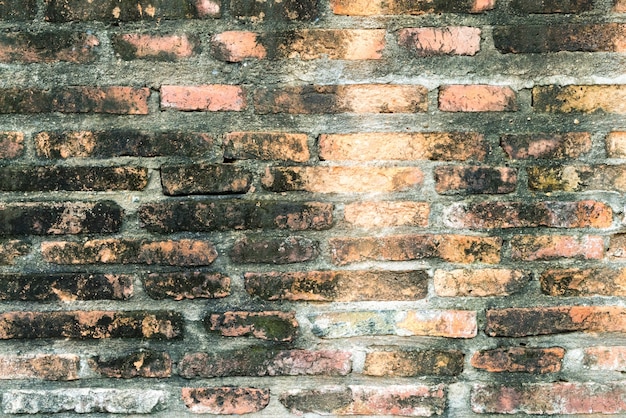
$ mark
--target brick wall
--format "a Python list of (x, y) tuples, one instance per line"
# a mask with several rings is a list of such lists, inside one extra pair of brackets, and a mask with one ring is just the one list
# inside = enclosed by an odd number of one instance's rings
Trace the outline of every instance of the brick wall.
[(109, 413), (163, 417), (242, 414), (257, 417), (288, 417), (300, 414), (470, 417), (508, 415), (626, 414), (626, 235), (624, 231), (626, 180), (626, 0), (4, 0), (0, 8), (0, 414)]

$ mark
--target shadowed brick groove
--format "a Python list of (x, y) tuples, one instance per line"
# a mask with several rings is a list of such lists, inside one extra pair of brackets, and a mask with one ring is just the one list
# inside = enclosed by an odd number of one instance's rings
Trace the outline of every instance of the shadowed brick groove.
[(0, 416), (149, 416), (159, 418), (207, 416), (270, 418), (333, 416), (406, 416), (456, 418), (547, 416), (626, 417), (626, 0), (0, 0)]

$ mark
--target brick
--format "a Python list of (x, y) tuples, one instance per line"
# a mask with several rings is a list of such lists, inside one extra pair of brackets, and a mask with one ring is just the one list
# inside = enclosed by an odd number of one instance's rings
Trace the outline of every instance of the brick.
[(236, 241), (230, 252), (230, 257), (233, 262), (238, 263), (290, 264), (315, 260), (319, 255), (319, 243), (307, 238), (295, 236), (280, 238), (245, 237)]
[(463, 166), (438, 166), (434, 168), (435, 190), (440, 194), (505, 194), (515, 192), (517, 184), (517, 170), (513, 168), (503, 167)]
[(198, 194), (224, 194), (245, 193), (249, 190), (252, 180), (252, 174), (242, 167), (230, 164), (212, 164), (200, 163), (198, 164), (166, 165), (161, 166), (161, 181), (164, 194), (172, 196)]
[(571, 85), (561, 86), (549, 85), (547, 86), (537, 86), (532, 89), (532, 98), (533, 108), (539, 112), (568, 113), (574, 112), (587, 113), (599, 112), (621, 114), (626, 114), (626, 85)]
[(183, 86), (163, 85), (161, 88), (161, 109), (171, 109), (183, 111), (241, 111), (245, 109), (246, 103), (245, 92), (240, 86), (228, 85), (215, 85)]
[(626, 165), (604, 165), (584, 166), (568, 166), (542, 167), (536, 166), (527, 168), (528, 178), (528, 185), (531, 190), (543, 192), (561, 191), (568, 192), (574, 192), (594, 190), (605, 190), (613, 192), (626, 192)]
[(243, 415), (258, 412), (266, 408), (270, 400), (270, 390), (245, 387), (228, 387), (194, 388), (182, 388), (182, 398), (185, 405), (191, 412), (201, 414), (226, 415)]
[(43, 302), (56, 301), (69, 302), (77, 300), (128, 300), (133, 294), (133, 277), (129, 275), (107, 274), (63, 273), (56, 274), (10, 274), (0, 275), (0, 301), (26, 301)]
[(211, 51), (213, 56), (218, 59), (227, 62), (240, 62), (246, 59), (263, 59), (267, 57), (267, 52), (266, 48), (263, 44), (260, 34), (247, 31), (228, 31), (211, 36)]
[(0, 240), (0, 265), (11, 265), (15, 264), (16, 259), (22, 257), (26, 255), (30, 252), (31, 246), (28, 242), (20, 240)]
[(295, 318), (295, 312), (268, 311), (258, 312), (248, 312), (241, 311), (237, 312), (227, 312), (220, 314), (208, 314), (205, 318), (204, 323), (207, 331), (217, 332), (223, 336), (229, 337), (250, 336), (263, 340), (282, 342), (290, 342), (294, 340), (298, 332), (299, 325)]
[(354, 84), (352, 85), (313, 85), (268, 89), (264, 88), (256, 90), (254, 94), (254, 105), (256, 113), (262, 114), (279, 113), (299, 114), (350, 113), (414, 113), (427, 111), (428, 105), (427, 90), (424, 86), (412, 85), (396, 85)]
[(443, 385), (431, 386), (417, 384), (413, 385), (359, 386), (342, 387), (338, 386), (323, 387), (319, 389), (299, 389), (291, 390), (282, 394), (279, 400), (290, 412), (300, 415), (310, 413), (335, 416), (354, 415), (377, 416), (375, 415), (427, 416), (440, 415), (444, 412), (446, 401), (446, 392)]
[(457, 228), (470, 228), (474, 229), (489, 228), (520, 228), (539, 227), (562, 228), (607, 228), (612, 225), (613, 215), (611, 207), (601, 202), (589, 200), (575, 202), (549, 201), (531, 203), (519, 202), (491, 202), (469, 203), (454, 203), (446, 208), (444, 222), (446, 226)]
[(437, 133), (367, 133), (345, 134), (326, 134), (320, 135), (319, 140), (320, 159), (330, 161), (362, 161), (385, 160), (409, 161), (418, 160), (453, 161), (461, 161), (472, 160), (483, 161), (488, 151), (488, 146), (483, 135), (477, 133), (463, 132)]
[(321, 58), (344, 60), (377, 60), (382, 58), (382, 53), (386, 44), (385, 40), (386, 30), (382, 29), (304, 29), (291, 32), (274, 34), (274, 39), (269, 39), (265, 42), (273, 47), (267, 49), (278, 58), (297, 58), (304, 60), (323, 59)]
[(351, 355), (347, 352), (332, 350), (313, 351), (296, 349), (292, 350), (282, 350), (259, 347), (249, 347), (244, 349), (219, 352), (215, 351), (208, 353), (190, 353), (185, 355), (179, 364), (179, 375), (184, 378), (201, 378), (243, 376), (295, 376), (302, 375), (345, 376), (351, 372)]
[(319, 0), (268, 0), (263, 2), (259, 2), (254, 0), (231, 0), (230, 5), (231, 13), (238, 19), (256, 23), (265, 21), (272, 22), (305, 21), (313, 21), (319, 17), (321, 12), (319, 4)]
[(626, 1), (624, 0), (615, 0), (615, 2), (613, 10), (614, 11), (618, 13), (622, 13), (626, 12)]
[(394, 301), (399, 300), (406, 301), (423, 299), (427, 296), (429, 276), (425, 271), (368, 271), (323, 271), (248, 273), (244, 275), (246, 289), (249, 294), (265, 300), (311, 301), (330, 302), (383, 301)]
[(6, 355), (0, 356), (0, 379), (5, 380), (30, 379), (38, 379), (54, 381), (68, 381), (77, 380), (80, 366), (80, 360), (78, 356), (67, 354), (39, 354), (35, 355)]
[(440, 55), (456, 55), (473, 56), (480, 51), (481, 31), (479, 28), (467, 27), (462, 26), (456, 27), (449, 26), (439, 28), (433, 27), (411, 28), (401, 29), (398, 33), (398, 44), (420, 57)]
[(51, 390), (10, 390), (3, 393), (2, 409), (5, 414), (44, 414), (68, 412), (82, 413), (141, 414), (147, 414), (166, 409), (167, 392), (160, 390), (151, 390), (146, 388), (138, 389), (73, 388), (72, 388)]
[(591, 382), (580, 383), (576, 382), (555, 382), (553, 383), (524, 383), (511, 385), (493, 384), (477, 384), (472, 387), (471, 402), (472, 410), (477, 413), (494, 413), (515, 414), (520, 413), (536, 415), (591, 414), (620, 414), (626, 411), (626, 402), (623, 401), (626, 387), (623, 383), (609, 383), (603, 384)]
[(616, 260), (623, 260), (626, 256), (626, 234), (616, 234), (611, 236), (609, 245), (608, 254), (609, 258)]
[(622, 346), (596, 346), (584, 349), (583, 363), (585, 367), (591, 370), (613, 371), (626, 372), (626, 347)]
[(464, 355), (461, 351), (453, 350), (387, 350), (368, 352), (366, 355), (364, 368), (362, 373), (369, 376), (386, 377), (410, 377), (433, 376), (457, 376), (463, 371)]
[(229, 296), (231, 291), (231, 282), (230, 277), (219, 273), (201, 272), (194, 272), (152, 273), (143, 278), (143, 285), (144, 289), (150, 298), (158, 300), (169, 299), (180, 300), (187, 299), (206, 298), (210, 299), (219, 298), (223, 298)]
[(70, 86), (66, 87), (55, 87), (45, 90), (30, 88), (0, 88), (0, 114), (7, 114), (22, 113), (29, 114), (58, 112), (63, 113), (97, 113), (114, 114), (145, 115), (149, 113), (148, 100), (151, 91), (147, 88), (138, 88), (122, 86), (104, 87), (80, 86)]
[(210, 265), (217, 257), (217, 252), (212, 243), (207, 241), (184, 239), (178, 240), (156, 241), (132, 239), (96, 239), (80, 242), (59, 241), (55, 242), (44, 242), (40, 245), (44, 260), (50, 263), (71, 265), (76, 264), (134, 264), (182, 266), (199, 266)]
[(566, 351), (560, 347), (542, 348), (511, 347), (509, 348), (500, 348), (475, 352), (471, 359), (471, 365), (475, 368), (490, 372), (503, 373), (513, 373), (520, 372), (536, 374), (553, 373), (561, 371), (561, 365)]
[(590, 133), (586, 132), (570, 132), (568, 133), (543, 133), (521, 134), (505, 134), (500, 137), (500, 145), (506, 154), (510, 159), (544, 159), (548, 160), (567, 159), (575, 159), (587, 153), (591, 150), (592, 143)]
[(306, 134), (289, 133), (279, 132), (232, 132), (225, 135), (224, 140), (224, 157), (228, 159), (240, 160), (255, 159), (267, 161), (274, 161), (272, 160), (295, 162), (307, 162), (310, 158), (310, 154), (308, 144), (308, 138)]
[(172, 372), (172, 361), (169, 353), (150, 350), (141, 350), (125, 355), (101, 359), (100, 355), (89, 358), (88, 363), (91, 369), (102, 376), (113, 378), (119, 378), (128, 379), (137, 377), (148, 378), (167, 378), (171, 376)]
[(0, 20), (15, 21), (24, 21), (36, 19), (37, 9), (37, 0), (4, 0), (0, 5)]
[(545, 261), (565, 258), (582, 259), (602, 259), (604, 255), (604, 243), (602, 237), (586, 235), (571, 236), (555, 235), (551, 236), (545, 235), (534, 236), (528, 235), (517, 235), (512, 237), (510, 242), (511, 248), (511, 257), (513, 260), (530, 261)]
[(46, 0), (45, 20), (56, 23), (75, 21), (131, 22), (136, 21), (153, 21), (210, 17), (219, 17), (221, 2), (217, 0), (103, 0), (96, 3), (85, 2), (81, 0)]
[(514, 11), (522, 13), (532, 13), (536, 14), (541, 13), (581, 13), (591, 11), (593, 8), (593, 0), (513, 0), (510, 4), (510, 6)]
[(361, 193), (384, 192), (398, 192), (411, 190), (422, 184), (424, 176), (421, 170), (416, 167), (358, 167), (336, 166), (293, 166), (291, 167), (268, 167), (261, 181), (264, 188), (273, 192), (302, 191), (317, 193)]
[(356, 202), (344, 205), (344, 221), (351, 226), (365, 228), (380, 228), (401, 226), (428, 227), (428, 220), (430, 212), (430, 205), (425, 202), (395, 201), (373, 201), (369, 202)]
[(9, 339), (62, 338), (85, 339), (122, 338), (167, 339), (177, 339), (182, 338), (184, 324), (182, 315), (178, 312), (168, 311), (127, 311), (123, 312), (111, 311), (71, 311), (29, 312), (19, 311), (0, 314), (0, 339), (5, 340)]
[(606, 150), (608, 158), (618, 158), (622, 159), (626, 158), (626, 132), (619, 132), (611, 132), (607, 135), (606, 140)]
[(325, 230), (331, 228), (333, 224), (333, 205), (328, 203), (310, 202), (303, 203), (293, 202), (222, 200), (218, 201), (212, 200), (179, 200), (144, 204), (139, 209), (139, 217), (141, 225), (151, 232), (162, 233), (169, 233), (183, 231), (204, 232), (215, 231), (263, 229), (282, 229), (298, 231), (303, 230)]
[(576, 332), (611, 333), (622, 333), (626, 331), (626, 312), (623, 307), (609, 306), (562, 306), (558, 307), (546, 307), (514, 308), (487, 310), (486, 317), (487, 321), (485, 332), (488, 336), (509, 337), (518, 337), (557, 334)]
[(197, 158), (217, 157), (221, 158), (221, 152), (218, 153), (216, 142), (211, 135), (203, 133), (171, 131), (152, 132), (137, 130), (112, 129), (114, 130), (90, 131), (53, 131), (39, 132), (34, 138), (37, 156), (41, 158), (52, 159), (83, 158), (112, 158), (124, 156), (142, 157), (175, 156)]
[(440, 87), (439, 92), (439, 110), (446, 112), (495, 112), (514, 111), (518, 110), (516, 99), (516, 93), (510, 87), (504, 86), (478, 85), (449, 85)]
[(106, 200), (95, 202), (61, 202), (47, 203), (43, 202), (31, 203), (12, 203), (0, 204), (0, 234), (7, 235), (48, 235), (71, 234), (106, 233), (120, 232), (124, 213), (123, 209), (113, 201)]
[(141, 34), (137, 33), (126, 33), (116, 35), (112, 37), (112, 43), (114, 51), (121, 59), (128, 61), (138, 59), (142, 59), (160, 61), (174, 61), (191, 57), (200, 53), (200, 39), (192, 35), (183, 34), (177, 35)]
[(22, 156), (24, 152), (24, 134), (21, 132), (7, 132), (0, 132), (0, 159), (15, 159)]
[(372, 1), (366, 0), (331, 0), (331, 8), (334, 14), (341, 15), (366, 16), (375, 15), (391, 15), (393, 14), (402, 15), (406, 14), (411, 15), (450, 13), (479, 13), (484, 11), (493, 9), (495, 6), (495, 0), (463, 0), (459, 1), (437, 0), (430, 2), (424, 2), (412, 0), (407, 1), (403, 0), (391, 0), (393, 1), (379, 0)]
[(626, 296), (626, 269), (598, 268), (570, 268), (568, 269), (550, 269), (543, 272), (540, 277), (540, 281), (542, 292), (547, 295), (554, 296), (576, 297), (593, 296)]
[(496, 237), (485, 237), (453, 235), (414, 234), (416, 235), (404, 235), (380, 237), (358, 237), (330, 238), (329, 243), (331, 252), (332, 262), (337, 265), (368, 261), (406, 261), (432, 258), (455, 263), (468, 263), (479, 262), (491, 264), (499, 263), (502, 243), (501, 239)]
[(476, 312), (456, 310), (425, 310), (395, 311), (370, 311), (334, 312), (310, 315), (309, 319), (313, 325), (312, 331), (317, 337), (334, 339), (361, 336), (378, 336), (387, 335), (410, 336), (422, 336), (456, 338), (474, 338), (477, 333)]
[(434, 283), (435, 293), (441, 297), (476, 297), (507, 296), (519, 293), (524, 289), (532, 277), (523, 271), (506, 269), (457, 269), (448, 271), (437, 269), (434, 275)]
[(0, 34), (0, 62), (7, 63), (52, 63), (62, 61), (85, 64), (93, 62), (97, 57), (95, 51), (100, 43), (96, 36), (85, 33), (62, 31), (50, 32), (17, 32)]

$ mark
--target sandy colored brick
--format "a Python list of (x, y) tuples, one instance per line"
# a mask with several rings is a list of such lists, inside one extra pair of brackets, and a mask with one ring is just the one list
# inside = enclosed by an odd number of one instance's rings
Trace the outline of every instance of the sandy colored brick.
[(516, 93), (509, 86), (475, 85), (448, 85), (440, 87), (439, 94), (439, 110), (446, 112), (492, 112), (515, 111), (518, 109), (517, 104)]
[(613, 10), (618, 13), (626, 13), (626, 0), (615, 0), (615, 2)]
[(475, 0), (437, 1), (421, 2), (397, 0), (331, 0), (331, 8), (334, 14), (341, 15), (361, 16), (382, 15), (391, 15), (395, 14), (400, 15), (420, 15), (430, 13), (478, 13), (493, 9), (497, 0)]
[(288, 34), (288, 36), (282, 35), (283, 39), (278, 39), (277, 55), (289, 58), (298, 58), (302, 60), (308, 60), (325, 58), (343, 60), (374, 60), (381, 59), (383, 50), (386, 44), (385, 40), (386, 30), (382, 29), (303, 29)]
[(430, 210), (430, 205), (425, 202), (397, 201), (374, 201), (370, 202), (356, 202), (344, 205), (344, 220), (351, 226), (363, 228), (377, 228), (407, 226), (424, 227), (428, 226), (428, 221)]
[(481, 31), (479, 28), (461, 26), (455, 27), (438, 27), (409, 28), (403, 29), (398, 32), (398, 44), (419, 56), (450, 55), (456, 55), (473, 56), (480, 51)]
[(604, 242), (603, 238), (599, 236), (583, 235), (570, 236), (556, 235), (539, 235), (535, 236), (529, 235), (515, 235), (510, 242), (512, 259), (524, 261), (544, 261), (561, 259), (566, 258), (590, 260), (588, 259), (602, 259), (604, 255)]
[(533, 106), (536, 111), (543, 112), (569, 113), (573, 112), (588, 113), (600, 112), (618, 114), (626, 114), (626, 85), (573, 85), (559, 86), (549, 85), (534, 87), (532, 91), (533, 101)]
[(364, 368), (362, 373), (367, 376), (386, 377), (411, 377), (434, 376), (456, 376), (463, 372), (464, 355), (461, 351), (453, 350), (396, 350), (387, 348), (381, 351), (374, 351), (366, 353)]
[(476, 297), (507, 296), (518, 293), (523, 290), (530, 280), (531, 276), (528, 274), (518, 270), (502, 269), (457, 269), (448, 271), (437, 269), (434, 275), (434, 284), (436, 295), (443, 297)]
[(537, 166), (527, 167), (528, 179), (528, 185), (530, 189), (543, 192), (562, 191), (567, 192), (574, 192), (596, 190), (604, 190), (612, 192), (626, 192), (626, 165), (563, 165), (565, 166), (543, 167)]
[(185, 111), (242, 111), (246, 106), (246, 102), (245, 93), (242, 87), (234, 85), (213, 85), (185, 86), (163, 85), (161, 88), (161, 107), (165, 109), (171, 109)]
[(615, 131), (608, 134), (606, 138), (606, 150), (608, 158), (618, 158), (622, 159), (626, 158), (626, 132), (620, 131)]
[(79, 376), (80, 359), (79, 356), (70, 354), (39, 354), (35, 355), (6, 355), (0, 356), (0, 379), (5, 380), (28, 379), (39, 379), (55, 381), (66, 381), (77, 380)]

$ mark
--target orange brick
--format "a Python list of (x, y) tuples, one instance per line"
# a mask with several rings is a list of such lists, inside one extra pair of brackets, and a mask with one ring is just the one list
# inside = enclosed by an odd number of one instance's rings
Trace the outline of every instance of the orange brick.
[(495, 0), (464, 0), (432, 2), (434, 1), (425, 2), (394, 0), (331, 0), (331, 7), (334, 14), (341, 15), (366, 16), (373, 15), (383, 15), (400, 14), (419, 15), (429, 13), (479, 13), (484, 11), (493, 9), (495, 6)]
[(374, 202), (357, 202), (346, 205), (344, 209), (344, 220), (348, 223), (353, 226), (364, 228), (379, 228), (399, 226), (409, 226), (424, 227), (428, 226), (428, 219), (430, 211), (430, 205), (425, 202), (393, 201), (378, 201)]
[(610, 158), (619, 158), (623, 159), (626, 158), (626, 132), (612, 132), (607, 135), (606, 140), (606, 146), (607, 156)]
[(161, 107), (185, 111), (240, 111), (245, 108), (246, 102), (244, 90), (240, 86), (228, 85), (179, 86), (165, 85), (161, 87)]
[(626, 114), (626, 85), (578, 85), (556, 86), (535, 86), (532, 91), (532, 101), (534, 109), (540, 112), (552, 112), (565, 113), (576, 112), (589, 113), (600, 112), (620, 114)]
[(271, 160), (301, 162), (305, 162), (309, 160), (310, 154), (307, 142), (308, 138), (306, 134), (289, 133), (279, 132), (233, 132), (225, 135), (224, 142), (224, 157), (232, 159), (248, 159)]
[(177, 35), (157, 35), (145, 34), (127, 33), (114, 36), (112, 40), (114, 50), (123, 60), (143, 59), (162, 60), (160, 61), (174, 60), (188, 58), (199, 52), (199, 39), (185, 34)]
[(250, 58), (263, 59), (268, 55), (266, 49), (262, 44), (258, 34), (252, 32), (240, 31), (229, 31), (214, 35), (211, 39), (211, 46), (212, 54), (219, 59), (228, 62), (239, 62)]
[(450, 270), (452, 271), (440, 270), (436, 270), (434, 276), (434, 284), (436, 295), (444, 297), (469, 297), (506, 296), (520, 292), (528, 283), (530, 279), (530, 275), (519, 270), (499, 269), (478, 269), (474, 270), (462, 269)]
[(283, 39), (278, 40), (277, 55), (289, 58), (299, 58), (303, 60), (319, 59), (325, 57), (330, 59), (353, 60), (374, 60), (382, 58), (382, 52), (385, 46), (385, 39), (386, 29), (356, 29), (352, 30), (346, 29), (306, 29), (289, 33), (288, 37), (283, 35)]
[(4, 380), (25, 379), (39, 379), (55, 381), (66, 381), (77, 380), (80, 364), (80, 359), (77, 355), (60, 354), (62, 355), (44, 354), (22, 356), (11, 355), (6, 355), (0, 356), (0, 379)]
[(480, 28), (466, 27), (443, 27), (439, 28), (431, 27), (423, 28), (409, 28), (400, 30), (398, 34), (398, 44), (408, 49), (419, 56), (446, 55), (458, 55), (473, 56), (480, 50), (481, 32)]
[(449, 112), (488, 112), (517, 111), (516, 94), (510, 87), (504, 86), (476, 85), (449, 85), (440, 87), (439, 94), (439, 110)]
[(626, 13), (626, 0), (615, 0), (614, 11), (618, 13)]

